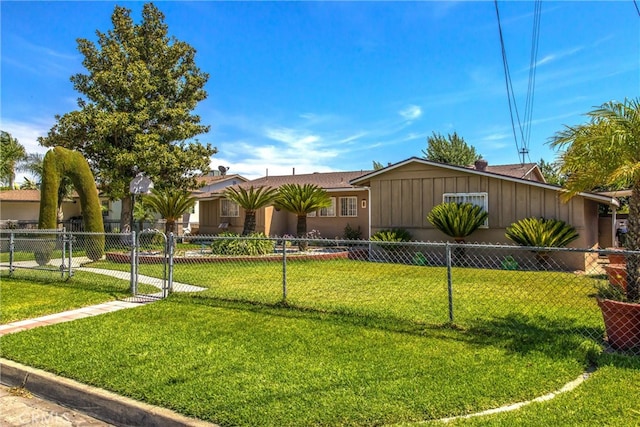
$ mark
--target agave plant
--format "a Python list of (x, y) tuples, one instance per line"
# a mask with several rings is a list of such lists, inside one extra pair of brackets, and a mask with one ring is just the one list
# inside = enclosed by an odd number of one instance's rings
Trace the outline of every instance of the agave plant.
[(514, 223), (506, 228), (506, 237), (518, 244), (522, 246), (545, 247), (564, 247), (579, 237), (579, 235), (574, 227), (561, 220), (540, 218), (525, 218)]
[(427, 220), (437, 228), (448, 236), (453, 237), (456, 242), (464, 242), (465, 237), (470, 235), (486, 221), (488, 214), (481, 206), (465, 203), (448, 202), (437, 205), (431, 210), (427, 216)]

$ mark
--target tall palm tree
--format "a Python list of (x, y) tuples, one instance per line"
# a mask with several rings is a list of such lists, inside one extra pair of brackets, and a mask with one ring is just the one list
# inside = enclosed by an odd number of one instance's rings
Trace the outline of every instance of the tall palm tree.
[(197, 199), (190, 195), (188, 191), (167, 189), (161, 191), (153, 188), (150, 195), (146, 195), (143, 202), (160, 215), (166, 221), (165, 228), (165, 233), (175, 233), (175, 222), (186, 213), (194, 206)]
[(24, 146), (19, 143), (17, 139), (12, 137), (7, 131), (0, 131), (0, 179), (6, 182), (12, 190), (14, 186), (15, 174), (18, 165), (26, 156), (26, 152)]
[[(297, 215), (297, 226), (296, 231), (297, 237), (304, 237), (307, 232), (307, 215), (311, 212), (318, 210), (322, 208), (331, 206), (331, 199), (325, 190), (313, 184), (284, 184), (278, 188), (278, 195), (275, 201), (275, 206)], [(299, 246), (301, 250), (306, 249), (306, 242), (300, 242)]]
[(278, 190), (270, 187), (262, 187), (254, 188), (252, 185), (248, 190), (242, 187), (235, 188), (229, 187), (225, 190), (224, 195), (226, 198), (234, 202), (240, 206), (245, 210), (245, 217), (242, 235), (248, 235), (255, 232), (256, 224), (256, 211), (261, 208), (273, 203), (278, 194)]
[[(599, 186), (608, 185), (631, 188), (632, 192), (629, 202), (628, 231), (626, 243), (627, 249), (640, 250), (640, 98), (626, 99), (622, 102), (614, 101), (608, 102), (588, 113), (590, 119), (588, 123), (576, 126), (567, 126), (550, 140), (551, 147), (565, 150), (560, 155), (560, 172), (568, 177), (564, 186), (567, 190), (567, 197), (571, 197), (580, 192), (591, 190)], [(640, 303), (640, 275), (638, 269), (640, 265), (640, 256), (629, 256), (627, 262), (627, 300)]]

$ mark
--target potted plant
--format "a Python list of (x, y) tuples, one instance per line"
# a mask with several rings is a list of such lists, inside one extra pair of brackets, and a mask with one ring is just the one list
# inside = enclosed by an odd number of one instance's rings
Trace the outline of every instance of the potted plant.
[(588, 113), (590, 119), (588, 123), (576, 126), (566, 126), (564, 130), (557, 133), (551, 141), (552, 147), (565, 149), (560, 156), (560, 171), (568, 177), (565, 186), (568, 198), (582, 191), (588, 191), (600, 186), (612, 186), (631, 189), (625, 246), (629, 251), (626, 258), (626, 286), (623, 290), (615, 284), (611, 284), (598, 292), (598, 304), (602, 311), (608, 342), (615, 349), (628, 350), (633, 349), (640, 350), (640, 252), (640, 170), (640, 153), (638, 149), (640, 138), (640, 98), (626, 99), (622, 102), (611, 101)]

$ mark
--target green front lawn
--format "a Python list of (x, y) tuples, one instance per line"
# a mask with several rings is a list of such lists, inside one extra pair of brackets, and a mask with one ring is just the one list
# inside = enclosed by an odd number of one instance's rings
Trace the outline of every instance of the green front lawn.
[[(59, 273), (49, 271), (27, 270), (21, 270), (15, 273), (15, 277), (9, 277), (8, 271), (3, 271), (0, 277), (0, 324), (37, 317), (92, 305), (116, 299), (121, 299), (130, 296), (129, 289), (129, 281), (80, 271), (76, 271), (71, 280), (62, 279)], [(142, 289), (151, 290), (150, 286)]]
[(2, 337), (2, 356), (17, 361), (222, 425), (290, 426), (325, 425), (375, 425), (424, 420), (478, 411), (533, 397), (558, 388), (579, 375), (585, 368), (586, 353), (573, 338), (532, 336), (503, 341), (494, 336), (447, 327), (427, 327), (388, 320), (369, 325), (366, 318), (200, 299), (200, 305), (186, 298), (171, 299), (137, 308)]

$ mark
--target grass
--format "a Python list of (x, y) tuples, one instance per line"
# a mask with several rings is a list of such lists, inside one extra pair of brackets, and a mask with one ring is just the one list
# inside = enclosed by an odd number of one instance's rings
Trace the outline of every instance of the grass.
[(173, 298), (151, 305), (2, 337), (2, 353), (5, 357), (222, 425), (300, 426), (307, 425), (378, 425), (432, 419), (490, 408), (514, 401), (531, 398), (557, 388), (580, 374), (585, 367), (586, 356), (577, 342), (570, 343), (563, 337), (503, 342), (493, 336), (445, 326), (427, 327), (378, 319), (372, 322), (365, 318), (264, 306), (201, 300), (199, 305), (185, 298)]
[[(122, 298), (129, 296), (129, 281), (80, 271), (76, 271), (70, 280), (62, 279), (59, 273), (53, 273), (48, 271), (28, 270), (21, 270), (13, 277), (9, 277), (8, 272), (3, 272), (0, 276), (0, 300), (1, 304), (0, 317), (0, 324), (42, 316)], [(151, 290), (149, 286), (143, 289)]]
[[(190, 294), (174, 294), (167, 300), (138, 308), (4, 336), (0, 350), (5, 357), (222, 425), (254, 425), (269, 426), (405, 424), (470, 413), (536, 397), (557, 389), (579, 375), (594, 358), (594, 349), (603, 333), (600, 314), (592, 298), (597, 279), (570, 273), (484, 270), (464, 268), (453, 269), (454, 323), (449, 323), (446, 272), (443, 268), (338, 260), (289, 262), (287, 273), (287, 304), (282, 304), (282, 265), (268, 262), (176, 265), (174, 280), (206, 287), (207, 291)], [(547, 403), (530, 406), (516, 413), (454, 422), (543, 425), (609, 424), (622, 425), (633, 415), (639, 365), (601, 356), (598, 362), (604, 366), (580, 389)], [(163, 265), (140, 265), (140, 273), (160, 277)], [(130, 266), (101, 261), (90, 266), (128, 271)], [(621, 388), (632, 399), (617, 403), (614, 390)], [(598, 399), (603, 398), (603, 410), (597, 406)], [(573, 405), (585, 411), (572, 412)]]

